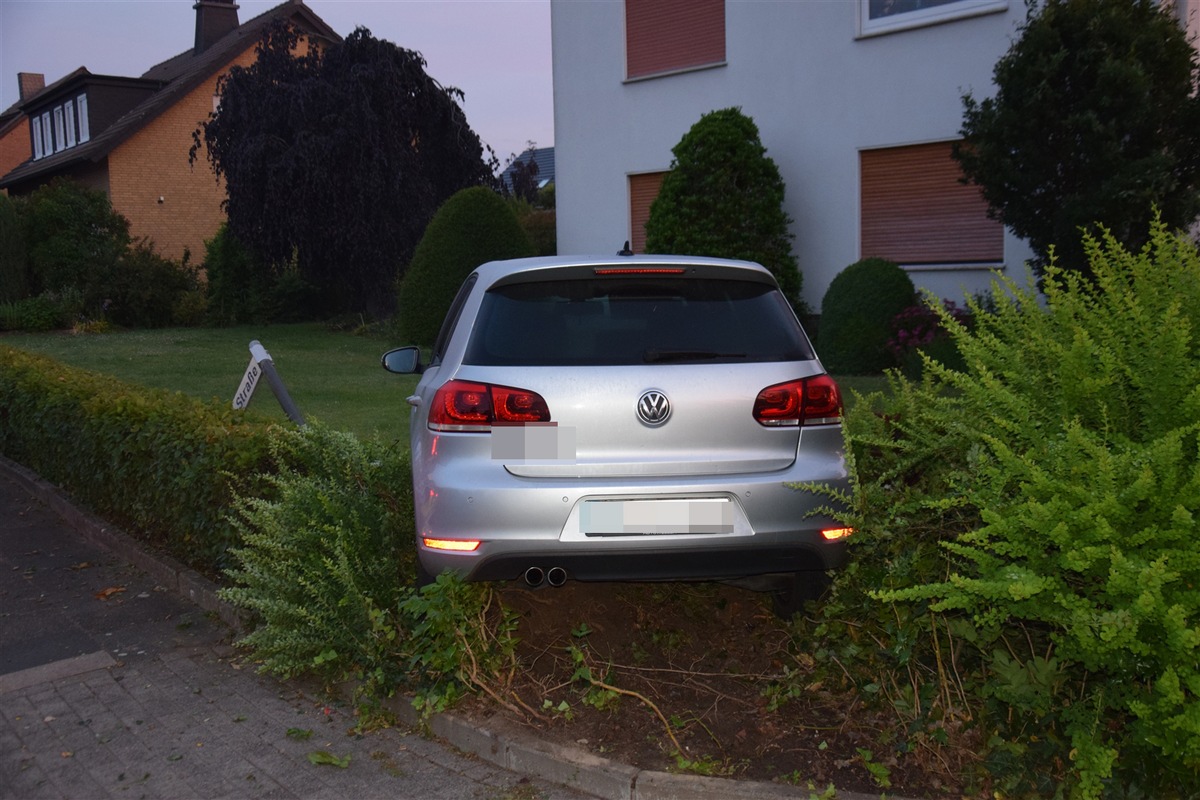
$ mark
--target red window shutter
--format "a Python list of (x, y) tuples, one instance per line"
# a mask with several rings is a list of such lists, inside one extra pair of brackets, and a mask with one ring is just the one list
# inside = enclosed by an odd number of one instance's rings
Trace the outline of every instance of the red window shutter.
[(630, 210), (630, 246), (632, 251), (639, 254), (645, 252), (645, 227), (649, 217), (650, 207), (658, 195), (666, 172), (635, 174), (629, 176)]
[(625, 0), (627, 77), (632, 78), (725, 62), (725, 0)]
[(861, 181), (861, 257), (881, 257), (903, 264), (943, 264), (998, 263), (1003, 261), (1003, 225), (987, 217), (987, 205), (978, 187), (959, 182), (963, 173), (951, 154), (951, 142), (861, 151), (860, 155)]

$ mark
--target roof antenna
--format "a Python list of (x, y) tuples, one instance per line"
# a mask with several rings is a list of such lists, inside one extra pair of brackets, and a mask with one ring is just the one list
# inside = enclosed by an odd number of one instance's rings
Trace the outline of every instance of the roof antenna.
[(630, 247), (630, 242), (626, 240), (622, 249), (616, 254), (619, 256), (633, 256), (634, 254)]

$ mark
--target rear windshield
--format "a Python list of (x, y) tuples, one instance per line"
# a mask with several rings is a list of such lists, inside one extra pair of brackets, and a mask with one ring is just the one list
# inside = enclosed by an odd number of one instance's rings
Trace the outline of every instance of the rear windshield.
[(514, 365), (531, 366), (613, 365), (668, 363), (730, 363), (810, 360), (814, 357), (810, 346), (781, 293), (769, 285), (748, 281), (708, 279), (626, 277), (518, 283), (491, 289), (485, 296), (467, 347), (465, 363), (486, 366)]

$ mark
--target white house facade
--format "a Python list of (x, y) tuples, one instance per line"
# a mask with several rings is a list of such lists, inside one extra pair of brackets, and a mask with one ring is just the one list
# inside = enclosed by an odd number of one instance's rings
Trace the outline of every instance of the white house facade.
[(1026, 13), (1025, 0), (552, 0), (552, 12), (558, 244), (560, 253), (615, 253), (627, 239), (640, 250), (646, 214), (678, 141), (705, 112), (736, 106), (755, 121), (769, 156), (777, 163), (786, 185), (785, 210), (793, 220), (794, 249), (804, 280), (804, 298), (816, 310), (832, 278), (848, 265), (867, 256), (887, 257), (905, 266), (917, 286), (954, 301), (989, 287), (994, 269), (1025, 281), (1029, 247), (988, 217), (977, 188), (965, 185), (949, 151), (962, 125), (964, 92), (979, 99), (993, 95), (992, 68), (1013, 42)]

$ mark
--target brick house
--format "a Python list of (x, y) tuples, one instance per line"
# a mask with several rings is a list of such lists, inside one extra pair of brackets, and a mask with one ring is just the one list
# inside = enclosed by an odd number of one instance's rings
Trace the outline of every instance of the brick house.
[(188, 164), (193, 130), (217, 107), (217, 79), (232, 67), (251, 65), (262, 30), (277, 20), (285, 20), (303, 33), (308, 47), (339, 41), (341, 37), (300, 0), (289, 0), (241, 25), (238, 20), (238, 6), (231, 0), (197, 0), (194, 47), (147, 70), (140, 78), (95, 75), (83, 67), (48, 86), (38, 87), (40, 77), (22, 73), (22, 95), (17, 105), (0, 116), (0, 188), (15, 196), (25, 194), (61, 175), (107, 193), (115, 210), (129, 219), (133, 236), (151, 239), (160, 254), (177, 260), (189, 252), (194, 262), (203, 259), (204, 241), (212, 236), (226, 217), (221, 207), (226, 194), (204, 158)]

